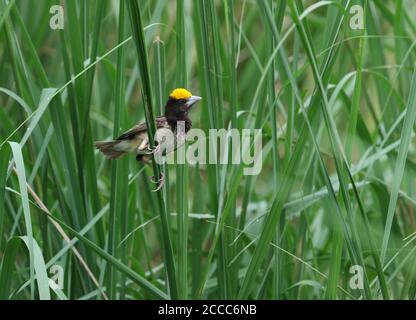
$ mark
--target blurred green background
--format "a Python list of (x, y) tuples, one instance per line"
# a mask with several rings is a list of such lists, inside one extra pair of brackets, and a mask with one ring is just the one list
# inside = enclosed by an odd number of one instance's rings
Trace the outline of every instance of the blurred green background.
[[(416, 295), (415, 260), (415, 142), (416, 90), (415, 65), (416, 3), (411, 0), (310, 1), (292, 0), (176, 0), (86, 0), (56, 1), (0, 0), (0, 299), (414, 299)], [(243, 165), (213, 164), (146, 166), (135, 161), (134, 155), (110, 162), (94, 149), (94, 141), (114, 138), (135, 124), (162, 114), (169, 92), (181, 86), (204, 98), (190, 115), (194, 128), (262, 129), (262, 172), (257, 176), (244, 176)], [(167, 183), (160, 193), (150, 192), (155, 187), (148, 178), (163, 171)], [(53, 28), (62, 21), (64, 28)]]

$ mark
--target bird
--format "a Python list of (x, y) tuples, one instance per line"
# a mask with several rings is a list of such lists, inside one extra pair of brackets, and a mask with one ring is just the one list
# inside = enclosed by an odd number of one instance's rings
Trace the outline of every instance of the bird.
[[(192, 122), (188, 115), (194, 105), (203, 98), (199, 96), (193, 95), (186, 88), (176, 88), (170, 94), (165, 106), (164, 116), (160, 116), (155, 119), (156, 127), (154, 148), (150, 147), (147, 127), (147, 123), (140, 123), (136, 125), (122, 134), (114, 140), (102, 141), (95, 141), (95, 147), (109, 159), (114, 160), (119, 158), (129, 153), (136, 153), (136, 161), (141, 161), (148, 163), (152, 156), (158, 151), (163, 150), (163, 156), (174, 151), (184, 143), (186, 134), (192, 127)], [(167, 138), (168, 134), (173, 134), (174, 139), (173, 143)], [(158, 188), (155, 191), (161, 188), (163, 184), (163, 177), (161, 177)], [(178, 124), (184, 124), (184, 130), (178, 130)]]

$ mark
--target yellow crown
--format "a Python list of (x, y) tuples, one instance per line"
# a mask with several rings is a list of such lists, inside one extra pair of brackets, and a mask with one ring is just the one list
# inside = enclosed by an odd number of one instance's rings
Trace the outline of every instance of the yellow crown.
[(187, 99), (191, 97), (192, 95), (189, 91), (183, 88), (179, 88), (175, 89), (171, 92), (170, 97), (176, 99), (176, 100), (183, 99)]

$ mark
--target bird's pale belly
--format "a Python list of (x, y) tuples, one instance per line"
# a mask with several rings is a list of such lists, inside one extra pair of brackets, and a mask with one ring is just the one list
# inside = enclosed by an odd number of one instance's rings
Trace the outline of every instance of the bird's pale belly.
[(186, 133), (184, 132), (179, 132), (179, 133), (170, 131), (170, 128), (161, 128), (157, 130), (155, 135), (155, 139), (158, 143), (158, 147), (160, 154), (165, 155), (170, 153), (174, 151), (178, 148), (185, 144), (186, 137)]

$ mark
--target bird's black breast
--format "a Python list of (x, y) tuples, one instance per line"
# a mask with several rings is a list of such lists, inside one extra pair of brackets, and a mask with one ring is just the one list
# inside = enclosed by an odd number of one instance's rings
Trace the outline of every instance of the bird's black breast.
[(167, 120), (167, 121), (173, 132), (176, 132), (178, 124), (179, 123), (182, 121), (184, 122), (185, 128), (185, 132), (187, 132), (192, 128), (192, 124), (191, 120), (187, 117), (183, 118), (172, 117), (168, 117)]

